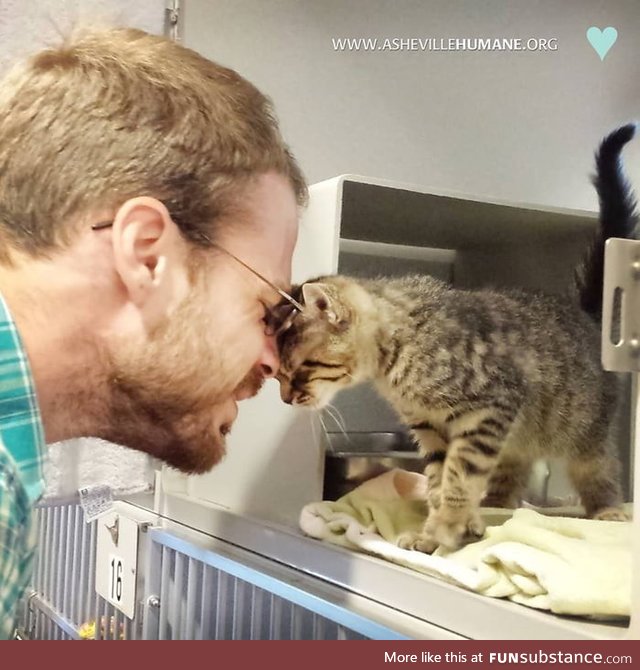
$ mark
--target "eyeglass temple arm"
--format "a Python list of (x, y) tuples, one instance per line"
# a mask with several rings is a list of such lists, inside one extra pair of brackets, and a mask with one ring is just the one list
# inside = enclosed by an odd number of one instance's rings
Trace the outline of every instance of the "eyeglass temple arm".
[(91, 228), (93, 230), (99, 230), (114, 226), (112, 221), (104, 221), (92, 225)]
[[(227, 250), (219, 246), (207, 238), (207, 241), (213, 246), (232, 257), (238, 262), (246, 268), (275, 289), (279, 295), (293, 305), (298, 311), (302, 312), (304, 309), (303, 305), (264, 277), (254, 269), (249, 266), (239, 258)], [(114, 226), (112, 221), (103, 221), (92, 225), (91, 230), (99, 230)]]

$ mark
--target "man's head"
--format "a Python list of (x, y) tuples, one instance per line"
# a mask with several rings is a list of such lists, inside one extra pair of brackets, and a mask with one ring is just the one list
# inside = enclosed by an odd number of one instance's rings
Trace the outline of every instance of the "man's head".
[[(274, 338), (264, 334), (265, 309), (280, 301), (276, 291), (214, 245), (227, 250), (285, 290), (290, 282), (290, 262), (296, 239), (298, 206), (307, 197), (303, 177), (280, 135), (268, 100), (241, 76), (165, 39), (131, 29), (81, 34), (58, 49), (44, 51), (10, 74), (0, 88), (0, 288), (16, 318), (32, 364), (48, 440), (90, 434), (141, 449), (189, 472), (209, 469), (224, 454), (224, 434), (236, 414), (235, 400), (254, 394), (265, 378), (274, 375), (279, 364)], [(91, 229), (106, 219), (112, 226)]]

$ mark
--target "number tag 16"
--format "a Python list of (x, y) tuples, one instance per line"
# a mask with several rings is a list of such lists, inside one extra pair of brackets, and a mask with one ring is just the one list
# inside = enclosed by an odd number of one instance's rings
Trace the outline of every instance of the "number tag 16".
[(98, 526), (96, 560), (96, 589), (97, 593), (132, 620), (135, 614), (136, 592), (138, 568), (137, 564), (139, 527), (137, 522), (127, 518), (119, 513), (111, 512), (100, 517), (96, 522)]
[(111, 553), (109, 565), (110, 570), (109, 583), (109, 600), (113, 602), (120, 603), (122, 602), (123, 590), (122, 583), (123, 565), (123, 561), (121, 557)]

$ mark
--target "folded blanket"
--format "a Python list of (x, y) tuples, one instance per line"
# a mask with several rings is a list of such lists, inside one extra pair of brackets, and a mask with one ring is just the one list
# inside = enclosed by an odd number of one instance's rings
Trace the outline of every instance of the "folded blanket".
[[(399, 534), (419, 531), (424, 520), (425, 476), (396, 469), (366, 482), (336, 502), (325, 501), (309, 504), (302, 509), (299, 522), (301, 529), (310, 536), (358, 551), (365, 552), (491, 597), (503, 597), (534, 608), (549, 610), (557, 614), (578, 615), (603, 618), (629, 616), (631, 603), (631, 523), (543, 515), (531, 509), (518, 509), (501, 525), (489, 526), (483, 539), (452, 553), (439, 549), (432, 555), (399, 548), (396, 544)], [(500, 511), (484, 509), (488, 523)]]

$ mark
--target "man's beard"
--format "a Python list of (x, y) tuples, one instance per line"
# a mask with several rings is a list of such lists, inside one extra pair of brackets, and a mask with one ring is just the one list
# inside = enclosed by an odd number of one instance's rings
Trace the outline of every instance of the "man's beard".
[(243, 389), (254, 395), (263, 383), (262, 375), (252, 368), (238, 386), (234, 378), (234, 371), (225, 369), (223, 351), (212, 340), (216, 330), (203, 318), (197, 288), (155, 332), (143, 347), (122, 347), (109, 355), (109, 403), (108, 434), (100, 437), (147, 453), (184, 472), (201, 473), (209, 470), (225, 456), (225, 435), (231, 427), (223, 423), (222, 416), (235, 415), (233, 396), (236, 389)]

